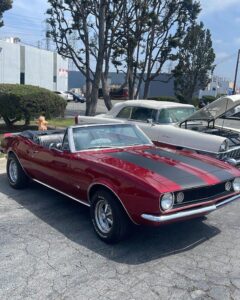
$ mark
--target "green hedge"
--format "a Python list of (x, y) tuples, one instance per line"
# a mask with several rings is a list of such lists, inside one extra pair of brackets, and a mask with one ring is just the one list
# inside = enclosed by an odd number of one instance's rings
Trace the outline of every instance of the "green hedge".
[(0, 114), (5, 122), (7, 126), (11, 126), (16, 122), (20, 120), (25, 120), (25, 125), (29, 124), (31, 119), (35, 118), (43, 114), (48, 119), (54, 117), (63, 116), (67, 103), (66, 101), (57, 95), (50, 91), (46, 89), (34, 86), (28, 85), (6, 84), (0, 84)]
[(218, 97), (210, 96), (202, 96), (202, 98), (206, 103), (210, 103), (216, 100)]

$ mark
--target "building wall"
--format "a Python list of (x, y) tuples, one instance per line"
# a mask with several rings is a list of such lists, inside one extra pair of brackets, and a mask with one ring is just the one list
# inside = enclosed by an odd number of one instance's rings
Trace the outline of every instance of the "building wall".
[(212, 76), (211, 81), (208, 85), (205, 90), (200, 90), (199, 93), (199, 98), (201, 98), (204, 96), (210, 96), (217, 97), (217, 95), (224, 94), (232, 94), (232, 83), (224, 78), (217, 76), (213, 75), (215, 76)]
[(29, 84), (31, 85), (38, 86), (46, 88), (50, 90), (53, 90), (53, 53), (48, 51), (43, 50), (39, 50), (38, 48), (29, 47), (25, 47), (25, 84)]
[[(168, 76), (170, 75), (168, 74), (162, 74), (156, 78), (155, 81), (151, 82), (149, 92), (149, 98), (153, 97), (164, 96), (174, 96), (174, 80)], [(69, 89), (79, 88), (84, 89), (85, 82), (85, 78), (80, 72), (76, 71), (71, 71), (69, 72), (68, 83)], [(125, 79), (125, 75), (122, 73), (118, 73), (110, 72), (109, 74), (109, 78), (108, 80), (110, 85), (119, 85), (123, 84)], [(143, 90), (144, 86), (142, 85), (141, 87), (140, 94), (139, 98), (142, 98), (143, 94)]]
[[(173, 78), (171, 78), (169, 74), (161, 74), (153, 81), (151, 82), (149, 90), (149, 98), (161, 96), (168, 96), (175, 97), (174, 86), (174, 82)], [(141, 93), (143, 96), (143, 87), (142, 85)]]
[(25, 45), (10, 43), (4, 41), (0, 41), (0, 48), (2, 49), (0, 53), (0, 83), (27, 84), (42, 87), (51, 90), (58, 90), (64, 91), (68, 90), (68, 60), (63, 59), (61, 56), (53, 52)]
[(68, 85), (68, 60), (64, 60), (61, 56), (57, 55), (56, 56), (56, 68), (57, 66), (56, 73), (57, 78), (56, 89), (54, 90), (61, 91), (67, 91), (69, 90)]
[(1, 41), (0, 42), (0, 83), (9, 83), (13, 84), (21, 82), (20, 81), (20, 46), (17, 44), (12, 44)]

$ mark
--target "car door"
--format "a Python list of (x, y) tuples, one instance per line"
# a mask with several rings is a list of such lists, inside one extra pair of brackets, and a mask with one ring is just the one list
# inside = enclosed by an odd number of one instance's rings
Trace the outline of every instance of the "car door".
[(61, 149), (53, 148), (49, 149), (41, 146), (32, 154), (32, 160), (37, 167), (34, 175), (34, 179), (46, 185), (66, 193), (71, 189), (71, 182), (70, 178), (71, 168), (71, 153), (69, 149), (68, 140), (68, 136), (66, 132)]

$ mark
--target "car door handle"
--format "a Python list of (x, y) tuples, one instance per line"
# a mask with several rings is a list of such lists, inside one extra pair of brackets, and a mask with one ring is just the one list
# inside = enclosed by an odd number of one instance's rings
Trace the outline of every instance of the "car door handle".
[(35, 154), (39, 152), (38, 150), (33, 150), (33, 152), (31, 153)]

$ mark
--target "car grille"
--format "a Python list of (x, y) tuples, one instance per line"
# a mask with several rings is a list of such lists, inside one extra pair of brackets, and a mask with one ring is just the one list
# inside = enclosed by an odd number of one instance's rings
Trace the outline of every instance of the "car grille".
[(181, 204), (177, 203), (176, 198), (175, 201), (174, 207), (180, 207), (184, 205), (196, 202), (201, 202), (213, 200), (217, 197), (226, 196), (229, 194), (233, 193), (233, 190), (227, 191), (225, 190), (225, 186), (226, 182), (222, 182), (213, 186), (207, 186), (195, 189), (187, 190), (183, 191), (184, 195), (184, 199), (182, 203)]
[(220, 153), (218, 156), (219, 159), (231, 158), (238, 159), (240, 158), (240, 148), (237, 149), (236, 149), (226, 152)]

